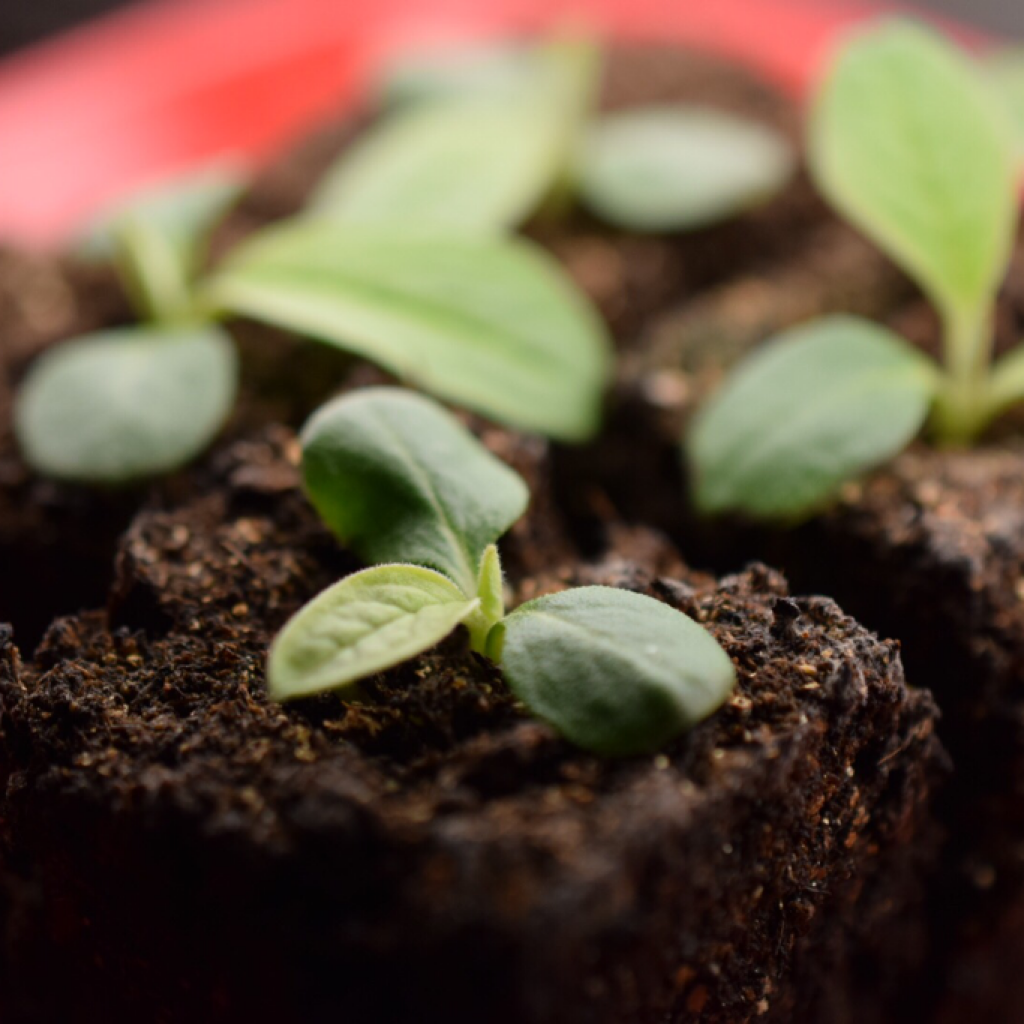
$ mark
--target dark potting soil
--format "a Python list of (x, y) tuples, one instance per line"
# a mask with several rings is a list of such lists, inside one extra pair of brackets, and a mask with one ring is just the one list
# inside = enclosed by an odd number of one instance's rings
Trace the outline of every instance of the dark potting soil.
[(939, 998), (939, 1022), (1016, 1021), (1024, 1012), (1019, 982), (1024, 965), (1024, 574), (1024, 445), (1008, 442), (972, 452), (938, 452), (919, 447), (847, 494), (836, 508), (793, 534), (769, 538), (767, 546), (791, 567), (801, 586), (828, 589), (885, 634), (899, 636), (911, 679), (926, 679), (943, 712), (940, 732), (957, 768), (942, 796), (941, 812), (949, 833), (942, 885), (930, 903), (937, 949), (933, 973)]
[[(864, 482), (847, 486), (835, 508), (797, 529), (775, 530), (737, 522), (710, 525), (695, 519), (687, 504), (679, 441), (687, 418), (740, 357), (773, 333), (820, 313), (855, 311), (881, 319), (932, 355), (939, 350), (938, 322), (933, 312), (879, 256), (839, 226), (824, 225), (818, 237), (818, 264), (834, 268), (827, 284), (808, 273), (805, 252), (767, 274), (749, 273), (705, 292), (698, 300), (653, 318), (644, 336), (624, 362), (606, 445), (566, 456), (558, 474), (564, 496), (578, 495), (585, 479), (619, 515), (659, 526), (676, 536), (696, 563), (727, 572), (754, 556), (781, 566), (799, 591), (828, 593), (880, 634), (899, 638), (910, 681), (927, 682), (943, 712), (939, 731), (957, 769), (941, 800), (941, 815), (949, 834), (941, 878), (931, 898), (933, 958), (915, 1005), (929, 1006), (943, 1024), (965, 1021), (1013, 1022), (1024, 1017), (1018, 980), (1024, 967), (1024, 644), (1024, 459), (1019, 412), (994, 427), (990, 438), (974, 451), (937, 451), (921, 444)], [(997, 352), (1016, 345), (1024, 332), (1024, 244), (1019, 242), (996, 316)]]
[(670, 545), (647, 532), (619, 530), (600, 563), (559, 565), (559, 546), (545, 547), (547, 572), (513, 580), (520, 597), (583, 582), (627, 587), (669, 603), (705, 623), (735, 660), (741, 681), (723, 710), (654, 757), (611, 760), (585, 755), (524, 714), (493, 667), (469, 652), (460, 638), (366, 683), (367, 705), (327, 696), (285, 708), (267, 702), (262, 675), (267, 644), (288, 615), (355, 564), (330, 538), (295, 488), (294, 438), (277, 429), (227, 450), (181, 504), (140, 512), (121, 544), (110, 609), (56, 621), (34, 657), (20, 663), (8, 640), (0, 657), (5, 804), (0, 838), (13, 942), (4, 986), (14, 1019), (303, 1020), (492, 1022), (815, 1021), (875, 1021), (926, 949), (922, 901), (939, 840), (928, 805), (945, 765), (927, 692), (907, 690), (895, 644), (878, 640), (824, 598), (791, 599), (780, 576), (760, 567), (719, 582), (684, 569)]
[[(344, 1012), (356, 1020), (634, 1021), (881, 1021), (891, 997), (916, 976), (931, 945), (922, 900), (939, 840), (927, 806), (940, 760), (928, 697), (905, 691), (897, 656), (823, 599), (790, 602), (778, 577), (761, 569), (718, 584), (684, 569), (673, 549), (650, 533), (622, 528), (616, 508), (681, 532), (680, 472), (664, 428), (698, 386), (674, 361), (648, 362), (653, 337), (675, 318), (693, 317), (701, 337), (759, 341), (765, 325), (833, 307), (885, 312), (910, 293), (907, 284), (869, 248), (829, 217), (801, 179), (775, 202), (731, 224), (686, 237), (641, 239), (612, 233), (579, 214), (560, 228), (534, 228), (602, 307), (626, 358), (606, 436), (588, 450), (558, 453), (553, 473), (546, 445), (491, 428), (485, 441), (532, 479), (535, 506), (505, 546), (506, 565), (523, 599), (574, 578), (632, 586), (704, 616), (741, 665), (741, 693), (727, 709), (657, 758), (609, 763), (575, 753), (514, 706), (494, 673), (455, 643), (372, 682), (377, 705), (347, 708), (332, 697), (281, 711), (261, 696), (264, 648), (289, 611), (354, 565), (315, 523), (295, 490), (293, 428), (332, 390), (380, 377), (340, 354), (251, 325), (237, 325), (246, 377), (239, 408), (222, 441), (198, 467), (138, 492), (109, 495), (35, 480), (19, 460), (10, 432), (10, 396), (31, 355), (78, 330), (125, 320), (128, 310), (110, 278), (12, 253), (0, 283), (0, 308), (36, 309), (23, 343), (0, 343), (0, 620), (11, 618), (24, 665), (8, 650), (0, 723), (7, 793), (0, 822), (10, 947), (9, 984), (25, 1019), (57, 1020), (86, 1005), (110, 1018), (234, 1020)], [(609, 103), (698, 98), (758, 116), (795, 136), (797, 116), (788, 104), (715, 62), (649, 49), (615, 54)], [(352, 128), (327, 133), (267, 171), (220, 235), (219, 251), (257, 224), (292, 211)], [(45, 292), (14, 283), (28, 263), (63, 289), (69, 313), (57, 323)], [(714, 550), (695, 534), (681, 545), (691, 563), (711, 564)]]

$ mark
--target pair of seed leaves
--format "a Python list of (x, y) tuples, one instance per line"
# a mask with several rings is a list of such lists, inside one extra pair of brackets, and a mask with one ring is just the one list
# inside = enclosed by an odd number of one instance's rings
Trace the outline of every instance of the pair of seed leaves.
[(1019, 209), (1012, 135), (1001, 107), (973, 64), (934, 32), (900, 20), (874, 27), (844, 45), (814, 104), (809, 126), (809, 164), (816, 184), (840, 214), (871, 239), (919, 284), (942, 316), (947, 342), (941, 367), (885, 327), (853, 317), (833, 317), (800, 326), (768, 342), (739, 366), (697, 418), (685, 438), (697, 505), (707, 513), (737, 511), (762, 517), (799, 518), (830, 500), (845, 481), (890, 459), (916, 437), (931, 413), (933, 428), (946, 427), (946, 437), (969, 436), (1024, 395), (1024, 349), (1016, 349), (990, 367), (992, 307), (1010, 257)]
[(274, 699), (287, 700), (334, 690), (358, 698), (357, 681), (405, 661), (435, 645), (462, 623), (468, 628), (474, 649), (499, 665), (511, 689), (527, 708), (578, 746), (601, 753), (625, 755), (651, 751), (710, 714), (728, 697), (736, 679), (731, 661), (707, 631), (685, 615), (647, 596), (607, 587), (583, 587), (532, 600), (506, 616), (500, 563), (495, 543), (524, 513), (529, 495), (522, 479), (434, 401), (401, 389), (373, 387), (336, 399), (313, 415), (302, 434), (304, 484), (314, 506), (331, 531), (373, 566), (347, 577), (312, 600), (289, 621), (274, 642), (268, 660), (268, 685)]

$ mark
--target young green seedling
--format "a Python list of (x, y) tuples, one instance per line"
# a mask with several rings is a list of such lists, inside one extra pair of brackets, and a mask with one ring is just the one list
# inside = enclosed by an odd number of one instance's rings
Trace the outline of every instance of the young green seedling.
[(141, 320), (139, 325), (89, 335), (52, 349), (34, 364), (19, 393), (15, 409), (15, 428), (27, 461), (41, 472), (59, 478), (114, 485), (176, 468), (196, 455), (216, 436), (232, 407), (237, 387), (237, 359), (231, 339), (203, 312), (196, 285), (211, 227), (240, 193), (243, 181), (236, 171), (220, 166), (183, 182), (148, 190), (96, 222), (82, 244), (83, 255), (113, 262)]
[(405, 59), (384, 83), (384, 95), (399, 112), (345, 155), (328, 175), (313, 200), (317, 214), (344, 222), (385, 222), (501, 232), (541, 208), (560, 210), (578, 196), (592, 211), (612, 225), (639, 231), (663, 231), (695, 228), (727, 218), (771, 196), (784, 186), (795, 168), (789, 145), (772, 130), (708, 109), (680, 106), (645, 107), (603, 115), (593, 113), (603, 63), (597, 46), (584, 39), (557, 39), (538, 46), (490, 46)]
[[(228, 315), (245, 315), (330, 344), (377, 363), (402, 379), (506, 423), (568, 441), (584, 440), (596, 431), (611, 366), (611, 346), (597, 313), (557, 264), (531, 243), (468, 230), (474, 217), (422, 224), (378, 221), (368, 205), (363, 214), (339, 223), (323, 215), (317, 199), (306, 216), (256, 232), (212, 274), (200, 274), (209, 229), (238, 193), (239, 182), (218, 171), (147, 195), (108, 218), (90, 235), (87, 251), (117, 264), (143, 325), (91, 336), (56, 348), (35, 363), (18, 398), (15, 427), (26, 459), (41, 472), (58, 478), (115, 484), (176, 468), (210, 443), (232, 408), (237, 379), (236, 352), (217, 321)], [(489, 203), (510, 181), (499, 174), (479, 179)], [(449, 212), (473, 200), (450, 193)], [(428, 152), (437, 142), (429, 132), (420, 138)]]
[(713, 712), (727, 697), (736, 681), (733, 665), (714, 639), (691, 618), (649, 597), (608, 587), (584, 587), (533, 600), (506, 615), (497, 541), (524, 512), (529, 497), (524, 482), (433, 401), (396, 388), (363, 390), (329, 403), (312, 418), (302, 435), (304, 484), (314, 506), (335, 535), (374, 566), (353, 574), (314, 598), (285, 625), (268, 654), (268, 685), (274, 699), (285, 700), (336, 690), (354, 697), (358, 680), (399, 664), (432, 647), (462, 624), (468, 629), (472, 649), (499, 665), (513, 693), (533, 712), (579, 746), (602, 753), (628, 755), (652, 750)]
[(704, 512), (740, 511), (760, 516), (801, 517), (832, 497), (844, 481), (895, 456), (926, 424), (940, 444), (968, 443), (1009, 406), (1024, 399), (1024, 346), (996, 361), (992, 360), (994, 302), (1009, 260), (1018, 214), (1013, 137), (995, 96), (967, 58), (933, 32), (899, 20), (869, 30), (844, 46), (817, 98), (810, 120), (809, 155), (813, 178), (834, 207), (898, 263), (921, 287), (941, 315), (944, 344), (940, 365), (885, 328), (851, 317), (830, 318), (803, 326), (767, 343), (736, 370), (692, 425), (686, 443), (695, 478), (694, 499)]

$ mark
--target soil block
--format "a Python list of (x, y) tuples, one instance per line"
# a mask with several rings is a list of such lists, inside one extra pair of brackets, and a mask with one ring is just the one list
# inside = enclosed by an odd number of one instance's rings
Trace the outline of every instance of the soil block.
[(109, 610), (59, 619), (32, 657), (20, 658), (7, 630), (0, 658), (0, 772), (6, 794), (0, 833), (0, 871), (7, 908), (3, 1020), (232, 1021), (276, 1019), (524, 1023), (878, 1021), (926, 950), (925, 884), (941, 846), (929, 803), (945, 768), (930, 695), (907, 688), (896, 643), (879, 640), (825, 598), (791, 598), (782, 577), (760, 566), (719, 581), (684, 569), (667, 543), (644, 531), (608, 530), (615, 543), (598, 563), (557, 567), (558, 550), (548, 547), (548, 570), (512, 581), (523, 598), (576, 583), (602, 583), (646, 593), (703, 621), (736, 662), (740, 685), (724, 709), (652, 758), (602, 759), (579, 752), (517, 706), (497, 672), (457, 636), (436, 650), (366, 682), (366, 705), (326, 696), (281, 708), (266, 701), (262, 677), (267, 644), (290, 612), (356, 565), (326, 533), (296, 488), (292, 438), (280, 429), (239, 444), (222, 455), (180, 504), (139, 512), (121, 543)]
[[(929, 353), (938, 351), (938, 326), (934, 314), (875, 252), (840, 227), (824, 223), (815, 249), (804, 248), (766, 277), (745, 274), (654, 320), (624, 365), (606, 446), (569, 459), (562, 473), (566, 496), (589, 481), (618, 512), (671, 531), (701, 556), (699, 564), (727, 571), (754, 556), (778, 564), (801, 591), (828, 593), (870, 627), (899, 640), (910, 681), (930, 687), (943, 713), (939, 730), (956, 769), (941, 801), (941, 815), (949, 837), (941, 878), (929, 901), (933, 916), (931, 965), (917, 1002), (943, 1024), (981, 1021), (1008, 1024), (1024, 1018), (1019, 978), (1024, 968), (1024, 594), (1024, 447), (1019, 438), (1021, 419), (1011, 417), (973, 451), (937, 451), (920, 444), (863, 482), (848, 485), (834, 509), (795, 530), (773, 530), (736, 522), (712, 525), (698, 521), (687, 506), (679, 441), (687, 418), (741, 356), (776, 331), (825, 312), (869, 311)], [(1004, 351), (1024, 336), (1024, 244), (1019, 243), (996, 316), (997, 351)], [(830, 273), (828, 289), (811, 285), (819, 267), (846, 268), (846, 273)]]

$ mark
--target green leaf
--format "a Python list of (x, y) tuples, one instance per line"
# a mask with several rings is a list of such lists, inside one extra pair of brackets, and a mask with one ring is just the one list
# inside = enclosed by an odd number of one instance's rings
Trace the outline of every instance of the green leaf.
[(231, 340), (217, 327), (207, 326), (179, 330), (127, 328), (82, 337), (54, 348), (33, 365), (19, 392), (15, 412), (15, 429), (27, 461), (42, 474), (63, 479), (115, 484), (169, 471), (189, 461), (211, 442), (231, 411), (237, 386), (237, 357)]
[(79, 242), (79, 253), (87, 258), (112, 260), (117, 266), (126, 287), (141, 315), (151, 319), (168, 322), (186, 317), (192, 310), (191, 283), (201, 264), (211, 230), (241, 194), (247, 180), (239, 168), (222, 163), (178, 180), (150, 187), (100, 215)]
[(345, 687), (374, 673), (396, 665), (434, 646), (477, 609), (479, 601), (466, 598), (450, 580), (428, 569), (404, 565), (389, 565), (366, 569), (342, 580), (305, 605), (285, 626), (270, 649), (267, 672), (269, 689), (273, 699), (283, 701)]
[(992, 369), (989, 385), (987, 411), (988, 419), (996, 416), (1015, 404), (1024, 401), (1024, 345), (1020, 345), (997, 360)]
[(528, 708), (577, 745), (600, 753), (626, 755), (651, 751), (708, 716), (724, 702), (735, 684), (734, 666), (716, 641), (700, 625), (664, 603), (632, 592), (603, 587), (583, 587), (534, 600), (520, 607), (492, 630), (488, 645), (492, 658), (499, 662), (514, 693)]
[[(602, 70), (602, 50), (591, 36), (556, 35), (532, 47), (504, 44), (453, 49), (406, 60), (405, 69), (392, 73), (387, 91), (391, 99), (442, 100), (486, 100), (520, 104), (519, 117), (495, 121), (479, 134), (479, 146), (494, 135), (493, 154), (471, 152), (465, 166), (477, 164), (494, 178), (493, 186), (482, 180), (466, 190), (471, 194), (492, 189), (504, 178), (512, 179), (511, 168), (534, 154), (540, 161), (531, 165), (534, 172), (542, 162), (542, 174), (531, 174), (532, 197), (515, 220), (532, 211), (543, 192), (545, 212), (559, 212), (574, 199), (577, 156), (586, 122), (595, 103)], [(437, 171), (461, 182), (469, 177), (459, 165), (450, 160)], [(528, 147), (514, 141), (514, 136), (526, 137), (525, 126), (516, 123), (521, 117), (531, 124), (529, 137), (540, 143)], [(503, 171), (499, 166), (503, 150), (518, 146), (521, 150)], [(440, 143), (433, 148), (442, 156)]]
[(299, 222), (268, 230), (238, 249), (211, 284), (211, 303), (333, 344), (371, 360), (409, 382), (503, 422), (566, 440), (584, 440), (598, 429), (602, 394), (610, 374), (610, 344), (597, 314), (552, 259), (527, 242), (443, 237), (376, 228)]
[(404, 54), (387, 68), (378, 88), (386, 104), (394, 105), (472, 97), (507, 97), (520, 92), (534, 80), (538, 71), (535, 51), (525, 46), (507, 42), (479, 43), (441, 47), (410, 54)]
[(383, 223), (408, 228), (440, 228), (456, 231), (496, 233), (518, 224), (538, 205), (556, 173), (560, 153), (559, 124), (546, 97), (530, 93), (505, 98), (460, 100), (421, 104), (390, 117), (347, 151), (313, 194), (309, 207), (310, 214), (343, 223)]
[(539, 89), (551, 108), (553, 116), (559, 120), (562, 140), (562, 164), (563, 187), (575, 187), (578, 170), (577, 164), (586, 126), (597, 103), (601, 82), (604, 60), (603, 50), (592, 36), (584, 34), (564, 34), (554, 36), (542, 42), (535, 50), (535, 58), (539, 67)]
[(500, 621), (505, 615), (503, 574), (497, 547), (494, 543), (485, 549), (480, 561), (477, 585), (477, 593), (481, 601), (481, 611), (492, 625)]
[(1008, 116), (1016, 147), (1018, 164), (1024, 163), (1024, 48), (1001, 49), (985, 58), (982, 68), (993, 88), (997, 97), (1004, 107)]
[(1015, 232), (1017, 209), (1013, 152), (1000, 109), (973, 66), (938, 35), (907, 23), (895, 22), (867, 32), (842, 49), (815, 105), (810, 127), (809, 152), (811, 169), (818, 185), (831, 202), (916, 279), (947, 316), (972, 312), (992, 299), (1006, 268)]
[(937, 373), (932, 363), (893, 334), (869, 322), (837, 316), (795, 329), (768, 343), (740, 365), (697, 418), (688, 436), (688, 453), (695, 476), (694, 498), (705, 514), (736, 510), (759, 516), (797, 516), (829, 499), (843, 482), (897, 454), (921, 428), (938, 387)]
[(724, 220), (765, 200), (783, 188), (795, 170), (795, 158), (784, 138), (766, 127), (711, 110), (679, 107), (651, 107), (607, 115), (594, 124), (587, 134), (582, 154), (580, 185), (583, 199), (598, 215), (615, 226), (642, 231), (662, 231), (695, 228)]
[(370, 562), (413, 562), (448, 574), (469, 597), (477, 594), (477, 569), (485, 550), (521, 516), (530, 498), (521, 477), (490, 453), (470, 432), (431, 399), (396, 388), (371, 388), (340, 397), (321, 408), (302, 430), (303, 470), (307, 492), (323, 520), (341, 540)]

